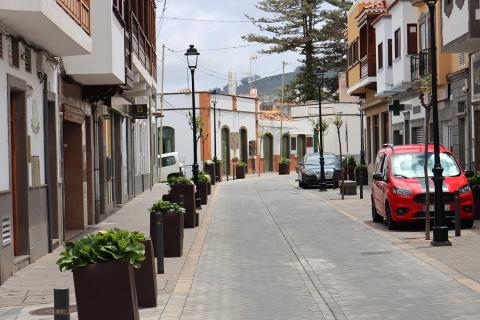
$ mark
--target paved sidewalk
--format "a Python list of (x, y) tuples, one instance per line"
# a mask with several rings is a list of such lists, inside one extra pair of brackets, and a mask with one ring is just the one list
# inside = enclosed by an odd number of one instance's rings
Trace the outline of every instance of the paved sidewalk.
[[(72, 272), (60, 272), (55, 262), (63, 248), (59, 247), (51, 254), (45, 256), (15, 274), (0, 287), (0, 320), (51, 320), (53, 316), (34, 316), (29, 312), (53, 306), (53, 288), (70, 288), (70, 303), (75, 304)], [(162, 195), (168, 192), (168, 186), (161, 184), (157, 184), (152, 191), (147, 191), (132, 200), (115, 213), (99, 224), (89, 229), (86, 233), (117, 227), (128, 230), (137, 230), (149, 235), (149, 222), (148, 209), (154, 201), (161, 199)], [(165, 274), (157, 275), (158, 295), (158, 308), (140, 310), (141, 320), (158, 319), (169, 298), (170, 293), (174, 290), (179, 276), (197, 234), (198, 228), (193, 229), (185, 229), (184, 240), (184, 256), (180, 258), (165, 258)], [(201, 223), (208, 206), (204, 206), (199, 210)], [(71, 319), (78, 319), (75, 312)]]
[[(449, 232), (449, 238), (453, 245), (450, 247), (432, 247), (429, 240), (425, 240), (424, 224), (413, 224), (401, 226), (396, 230), (392, 231), (387, 228), (385, 224), (373, 223), (371, 217), (370, 188), (368, 185), (364, 191), (364, 200), (360, 199), (359, 195), (355, 196), (346, 196), (345, 200), (341, 200), (341, 196), (338, 189), (334, 190), (329, 189), (328, 192), (321, 192), (311, 189), (306, 191), (325, 200), (328, 204), (354, 221), (369, 227), (388, 241), (400, 247), (430, 265), (449, 274), (454, 279), (476, 292), (480, 293), (480, 220), (476, 221), (473, 228), (469, 229), (462, 229), (461, 237), (455, 237), (453, 228)], [(295, 185), (294, 180), (290, 184)]]

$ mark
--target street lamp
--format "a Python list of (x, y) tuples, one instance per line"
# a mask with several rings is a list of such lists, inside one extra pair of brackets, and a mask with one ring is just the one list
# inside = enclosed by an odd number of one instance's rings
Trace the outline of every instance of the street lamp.
[(216, 111), (216, 105), (218, 101), (218, 91), (219, 90), (215, 89), (211, 91), (210, 90), (211, 102), (213, 103), (214, 123), (214, 162), (216, 166), (217, 160), (217, 136), (216, 138), (217, 130)]
[(194, 47), (194, 45), (190, 45), (188, 49), (185, 54), (187, 57), (188, 68), (189, 68), (191, 72), (192, 90), (192, 114), (193, 148), (193, 161), (192, 170), (194, 182), (196, 187), (196, 191), (195, 198), (198, 206), (200, 200), (198, 196), (198, 180), (199, 168), (197, 160), (197, 134), (196, 117), (195, 94), (195, 87), (194, 74), (197, 67), (199, 52)]
[[(445, 208), (443, 194), (443, 184), (444, 178), (442, 174), (443, 170), (440, 160), (439, 126), (437, 95), (437, 66), (436, 47), (435, 8), (436, 0), (411, 0), (412, 5), (418, 7), (425, 3), (428, 6), (430, 23), (430, 67), (432, 83), (431, 84), (431, 96), (433, 115), (434, 156), (434, 166), (432, 170), (434, 175), (433, 180), (435, 188), (435, 198), (434, 196), (435, 206), (434, 221), (432, 246), (450, 246), (451, 244), (448, 238), (448, 228), (445, 221)], [(429, 204), (425, 204), (427, 210), (429, 210)]]
[(326, 71), (319, 67), (315, 69), (315, 79), (317, 84), (319, 97), (318, 99), (319, 119), (318, 118), (319, 126), (318, 132), (320, 139), (319, 147), (320, 163), (319, 188), (319, 191), (326, 191), (327, 189), (325, 178), (324, 164), (323, 143), (322, 120), (322, 113), (321, 109), (322, 93), (324, 81), (325, 72)]
[(365, 103), (365, 101), (362, 97), (360, 100), (359, 98), (360, 112), (361, 130), (360, 134), (361, 140), (360, 159), (360, 163), (361, 165), (365, 165), (365, 151), (364, 132), (364, 110), (363, 110)]

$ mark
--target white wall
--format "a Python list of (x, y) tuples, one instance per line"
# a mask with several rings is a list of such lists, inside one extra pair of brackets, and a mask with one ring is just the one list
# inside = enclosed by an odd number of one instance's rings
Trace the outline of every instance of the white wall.
[(104, 1), (92, 1), (91, 16), (91, 32), (93, 43), (92, 54), (73, 56), (63, 58), (64, 65), (67, 73), (80, 83), (92, 85), (99, 84), (123, 84), (125, 81), (125, 57), (123, 53), (125, 48), (124, 39), (124, 29), (113, 13), (111, 0)]
[[(386, 91), (390, 91), (392, 88), (393, 77), (392, 76), (392, 67), (388, 65), (388, 39), (392, 39), (392, 34), (391, 17), (385, 16), (380, 19), (375, 26), (376, 52), (377, 80), (377, 93), (381, 93)], [(382, 42), (383, 46), (383, 69), (378, 69), (379, 63), (378, 51), (378, 47)]]
[[(175, 128), (175, 151), (179, 153), (182, 160), (188, 165), (193, 164), (193, 140), (192, 131), (188, 123), (187, 117), (189, 112), (191, 112), (191, 94), (173, 94), (165, 96), (164, 114), (163, 125)], [(218, 95), (217, 110), (217, 158), (222, 160), (221, 139), (221, 131), (223, 127), (228, 127), (231, 133), (239, 131), (241, 127), (246, 127), (248, 141), (255, 140), (256, 136), (255, 121), (255, 99), (250, 99), (237, 97), (237, 111), (233, 111), (233, 97), (226, 95)], [(211, 111), (210, 122), (211, 125), (209, 138), (211, 142), (211, 154), (213, 159), (214, 153), (214, 126), (213, 105), (210, 104)], [(235, 151), (231, 145), (230, 157), (240, 157), (240, 149)], [(201, 144), (199, 141), (197, 151), (198, 151), (197, 158), (199, 163), (201, 163), (202, 151)], [(196, 95), (197, 117), (199, 113), (199, 94)]]
[[(410, 66), (410, 55), (408, 53), (407, 47), (408, 39), (407, 24), (417, 24), (417, 15), (416, 8), (412, 6), (409, 1), (399, 1), (391, 10), (392, 19), (391, 33), (390, 37), (392, 40), (393, 76), (393, 85), (396, 86), (401, 85), (405, 82), (411, 81)], [(394, 32), (400, 27), (401, 41), (401, 53), (399, 58), (395, 59), (395, 49)]]
[[(338, 143), (338, 136), (336, 127), (331, 122), (334, 118), (335, 113), (341, 112), (344, 123), (340, 131), (340, 135), (342, 142), (342, 153), (347, 154), (347, 140), (346, 133), (348, 127), (348, 154), (353, 155), (360, 155), (360, 143), (361, 137), (360, 135), (361, 123), (358, 109), (360, 105), (353, 103), (324, 103), (322, 106), (322, 119), (330, 119), (330, 124), (327, 132), (324, 138), (324, 152), (332, 152), (339, 156), (340, 150)], [(308, 132), (313, 135), (313, 128), (310, 119), (318, 120), (318, 105), (306, 105), (308, 106), (292, 107), (292, 115), (295, 121), (293, 125), (297, 131)]]
[(443, 45), (446, 45), (469, 32), (469, 1), (475, 1), (473, 0), (469, 0), (464, 3), (462, 9), (459, 9), (456, 3), (454, 1), (452, 11), (450, 17), (446, 16), (442, 7), (442, 33)]
[[(43, 107), (43, 85), (38, 78), (36, 72), (37, 68), (36, 63), (36, 52), (32, 51), (32, 73), (25, 72), (25, 61), (20, 58), (20, 69), (10, 67), (8, 63), (7, 44), (10, 40), (2, 35), (4, 43), (2, 55), (5, 59), (0, 59), (0, 114), (4, 115), (0, 117), (0, 191), (9, 189), (10, 173), (10, 163), (8, 155), (10, 154), (9, 141), (10, 130), (9, 127), (9, 110), (7, 80), (7, 74), (11, 75), (26, 81), (28, 87), (27, 96), (27, 117), (26, 121), (27, 133), (30, 137), (31, 155), (40, 157), (40, 174), (41, 184), (45, 184), (45, 179), (44, 168), (45, 164), (44, 143)], [(44, 60), (44, 71), (48, 77), (48, 90), (57, 94), (57, 75), (56, 66)], [(32, 128), (32, 123), (35, 128), (39, 125), (38, 134)], [(20, 54), (24, 52), (23, 44), (20, 44)], [(29, 166), (29, 179), (31, 185), (31, 170)], [(49, 143), (56, 143), (52, 141)]]

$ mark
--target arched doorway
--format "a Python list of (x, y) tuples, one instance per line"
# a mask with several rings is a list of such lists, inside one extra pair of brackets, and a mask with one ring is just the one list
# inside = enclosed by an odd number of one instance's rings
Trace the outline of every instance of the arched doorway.
[(282, 137), (281, 152), (281, 157), (289, 159), (290, 157), (290, 138), (288, 134), (284, 134)]
[(306, 153), (306, 139), (305, 135), (298, 135), (297, 140), (297, 161), (299, 162), (303, 161), (304, 157)]
[(162, 153), (167, 153), (174, 152), (175, 150), (175, 132), (174, 128), (168, 126), (164, 126), (163, 128), (162, 137), (163, 142), (162, 147)]
[(230, 174), (230, 138), (229, 140), (230, 135), (230, 131), (228, 127), (223, 127), (221, 131), (221, 142), (222, 158), (223, 174), (225, 175)]
[(267, 133), (264, 137), (263, 146), (264, 169), (265, 172), (269, 172), (273, 171), (273, 137), (271, 134)]
[(248, 159), (248, 142), (247, 129), (243, 127), (240, 130), (240, 160), (243, 162), (247, 163)]

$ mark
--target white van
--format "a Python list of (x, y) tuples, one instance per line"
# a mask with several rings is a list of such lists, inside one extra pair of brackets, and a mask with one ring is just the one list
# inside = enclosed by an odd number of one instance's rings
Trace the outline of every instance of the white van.
[(169, 178), (175, 176), (184, 176), (184, 166), (182, 162), (179, 157), (179, 154), (176, 152), (172, 152), (170, 153), (166, 153), (161, 155), (161, 181), (168, 181)]

